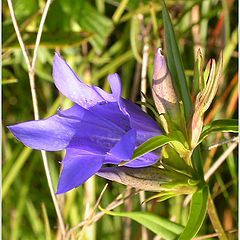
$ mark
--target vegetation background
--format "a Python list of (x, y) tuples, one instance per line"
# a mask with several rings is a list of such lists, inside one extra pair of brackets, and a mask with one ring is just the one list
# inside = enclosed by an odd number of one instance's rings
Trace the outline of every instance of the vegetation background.
[[(97, 85), (108, 91), (107, 75), (116, 72), (120, 74), (123, 84), (123, 96), (136, 102), (141, 100), (140, 90), (145, 91), (147, 96), (151, 98), (151, 81), (153, 69), (153, 58), (156, 48), (164, 45), (163, 27), (160, 1), (151, 0), (97, 0), (93, 1), (75, 0), (53, 0), (48, 10), (37, 55), (35, 70), (35, 81), (40, 119), (55, 113), (59, 107), (68, 108), (72, 103), (60, 95), (53, 83), (51, 74), (54, 52), (59, 51), (84, 82)], [(13, 26), (7, 1), (2, 1), (3, 30), (2, 57), (3, 121), (2, 128), (3, 154), (2, 187), (3, 209), (2, 231), (3, 239), (61, 239), (61, 230), (48, 186), (40, 151), (34, 151), (25, 147), (12, 136), (5, 126), (33, 119), (34, 114), (29, 81), (28, 69)], [(237, 118), (238, 92), (238, 24), (237, 20), (238, 0), (167, 0), (166, 4), (171, 15), (188, 82), (191, 87), (196, 52), (200, 47), (204, 54), (205, 62), (212, 57), (217, 57), (222, 50), (224, 55), (224, 74), (214, 102), (205, 116), (205, 123), (220, 118)], [(128, 219), (99, 214), (100, 210), (94, 207), (107, 181), (98, 177), (93, 177), (84, 185), (63, 195), (57, 196), (67, 229), (71, 229), (73, 239), (145, 239), (160, 239), (151, 232), (147, 232), (137, 223)], [(235, 149), (210, 179), (209, 184), (224, 229), (229, 232), (230, 239), (237, 239), (237, 153)], [(26, 50), (31, 60), (34, 55), (35, 40), (38, 32), (41, 18), (46, 2), (42, 0), (13, 0), (12, 4)], [(124, 211), (139, 210), (143, 208), (139, 194), (134, 194), (134, 191), (114, 182), (109, 182), (108, 186), (101, 198), (101, 207), (107, 207), (111, 202), (117, 210)], [(145, 205), (148, 211), (175, 221), (184, 225), (188, 218), (189, 205), (183, 205), (185, 197), (181, 196), (159, 203), (153, 201)], [(217, 134), (204, 140), (203, 154), (205, 172), (228, 147), (227, 143), (209, 150), (208, 146), (232, 136), (228, 134)], [(55, 191), (57, 184), (63, 152), (46, 153)], [(141, 86), (143, 46), (148, 47), (147, 79), (146, 88)], [(198, 236), (208, 239), (215, 236), (210, 221), (207, 216)], [(117, 195), (122, 194), (125, 200), (116, 200)], [(96, 223), (83, 222), (84, 219), (94, 220)], [(152, 192), (145, 195), (151, 196)]]

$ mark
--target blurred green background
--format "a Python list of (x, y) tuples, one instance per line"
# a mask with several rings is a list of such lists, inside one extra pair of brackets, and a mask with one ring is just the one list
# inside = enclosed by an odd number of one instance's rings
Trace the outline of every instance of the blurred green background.
[[(144, 44), (149, 46), (147, 96), (151, 98), (151, 82), (153, 67), (153, 56), (157, 47), (164, 46), (163, 28), (160, 1), (140, 0), (123, 1), (107, 0), (84, 1), (80, 0), (53, 0), (45, 22), (36, 65), (36, 86), (39, 110), (41, 118), (54, 114), (59, 107), (64, 108), (71, 106), (70, 102), (60, 95), (53, 83), (51, 74), (54, 52), (59, 51), (73, 69), (84, 82), (97, 85), (108, 91), (107, 75), (116, 72), (120, 74), (123, 85), (123, 97), (136, 101), (141, 101), (140, 88), (143, 48)], [(3, 125), (2, 129), (3, 157), (2, 182), (3, 212), (2, 231), (3, 239), (61, 239), (56, 215), (48, 187), (40, 152), (26, 148), (7, 130), (6, 126), (33, 119), (33, 109), (27, 69), (14, 29), (6, 0), (3, 0), (2, 53)], [(195, 54), (200, 47), (204, 54), (205, 62), (211, 57), (217, 57), (222, 50), (224, 55), (224, 74), (214, 102), (205, 116), (205, 123), (220, 118), (237, 118), (238, 90), (237, 84), (238, 80), (238, 29), (237, 14), (238, 4), (236, 0), (167, 0), (167, 6), (172, 18), (189, 85), (193, 89), (192, 83)], [(210, 187), (223, 225), (226, 230), (237, 230), (237, 153), (233, 152), (210, 180)], [(79, 223), (88, 215), (107, 181), (94, 176), (87, 184), (58, 197), (68, 230)], [(125, 219), (106, 215), (90, 227), (78, 228), (74, 232), (73, 239), (142, 239), (140, 224)], [(45, 1), (39, 0), (13, 0), (13, 7), (27, 51), (32, 57), (35, 41)], [(185, 197), (178, 197), (161, 203), (151, 202), (147, 204), (147, 210), (176, 221), (182, 224), (186, 223), (189, 206), (181, 207)], [(203, 153), (205, 171), (228, 146), (224, 145), (209, 151), (207, 147), (228, 137), (220, 134), (210, 137), (204, 142)], [(62, 160), (64, 153), (47, 153), (55, 190), (56, 189), (60, 168), (58, 161)], [(118, 184), (109, 182), (109, 186), (103, 196), (101, 206), (105, 207), (119, 195), (126, 188)], [(118, 208), (118, 210), (141, 210), (139, 195), (134, 195)], [(207, 217), (199, 234), (204, 235), (214, 232)], [(148, 239), (154, 239), (154, 235), (148, 231)], [(231, 234), (231, 239), (237, 239), (235, 234)], [(151, 192), (145, 195), (152, 196)], [(128, 189), (128, 193), (134, 190)]]

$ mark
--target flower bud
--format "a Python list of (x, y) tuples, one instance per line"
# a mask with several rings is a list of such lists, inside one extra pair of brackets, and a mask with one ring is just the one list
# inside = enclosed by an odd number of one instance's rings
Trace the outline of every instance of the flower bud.
[(171, 116), (171, 113), (175, 112), (176, 106), (178, 110), (178, 101), (177, 96), (173, 87), (171, 76), (166, 63), (165, 58), (162, 54), (161, 49), (162, 48), (158, 48), (155, 55), (154, 63), (153, 84), (152, 88), (154, 101), (156, 106), (159, 113), (160, 114), (165, 113), (169, 113)]
[(204, 73), (203, 79), (204, 81), (202, 85), (203, 85), (198, 94), (195, 101), (194, 108), (194, 112), (192, 117), (191, 126), (191, 146), (193, 149), (197, 145), (202, 131), (203, 125), (203, 121), (204, 113), (207, 111), (211, 104), (216, 94), (220, 79), (222, 73), (223, 59), (222, 53), (221, 53), (219, 58), (220, 58), (217, 65), (215, 60), (211, 59), (208, 63)]
[(162, 48), (158, 48), (155, 54), (154, 65), (154, 69), (152, 87), (152, 91), (155, 104), (159, 114), (164, 114), (160, 116), (160, 120), (162, 121), (162, 125), (164, 129), (167, 133), (172, 130), (172, 123), (180, 129), (182, 124), (182, 119), (180, 110), (179, 101), (174, 89), (170, 73), (168, 69), (166, 61), (161, 49)]
[[(163, 201), (165, 195), (169, 195), (167, 198), (183, 194), (189, 194), (195, 192), (197, 188), (198, 181), (187, 175), (176, 171), (170, 168), (160, 168), (151, 166), (151, 167), (138, 168), (138, 169), (126, 167), (104, 167), (100, 169), (97, 173), (98, 176), (105, 178), (109, 180), (117, 182), (122, 184), (128, 186), (141, 190), (155, 192), (159, 192), (161, 193), (152, 198), (163, 197)], [(150, 197), (147, 201), (151, 199)]]
[(146, 167), (135, 169), (136, 168), (122, 167), (104, 167), (99, 170), (97, 174), (99, 176), (107, 179), (113, 181), (120, 183), (127, 186), (131, 186), (131, 187), (146, 191), (159, 192), (162, 190), (161, 185), (163, 183), (168, 182), (168, 178), (169, 177), (165, 176), (164, 171), (158, 168), (152, 167)]

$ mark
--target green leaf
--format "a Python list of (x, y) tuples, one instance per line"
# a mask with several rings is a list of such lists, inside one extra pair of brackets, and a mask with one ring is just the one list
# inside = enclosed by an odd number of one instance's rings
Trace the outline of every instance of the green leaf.
[(204, 83), (202, 78), (203, 70), (203, 57), (200, 49), (198, 49), (196, 60), (194, 66), (194, 78), (193, 76), (194, 92), (196, 96), (199, 91), (200, 90), (204, 89)]
[(2, 85), (16, 83), (18, 82), (18, 78), (17, 80), (13, 73), (6, 68), (3, 67), (2, 70)]
[[(57, 32), (43, 32), (40, 44), (40, 46), (43, 46), (47, 48), (52, 48), (61, 47), (59, 48), (74, 46), (78, 46), (83, 43), (85, 43), (90, 40), (90, 38), (94, 35), (93, 33), (83, 32), (76, 32), (70, 31), (72, 32), (66, 32), (61, 31)], [(24, 39), (24, 44), (26, 48), (34, 48), (37, 35), (37, 32), (23, 32), (22, 35)], [(5, 49), (14, 48), (18, 48), (20, 47), (17, 39), (15, 38), (10, 42), (4, 45), (4, 51)]]
[(196, 146), (196, 147), (193, 152), (192, 155), (192, 164), (194, 169), (195, 169), (198, 176), (195, 176), (199, 179), (204, 180), (204, 173), (202, 159), (200, 146)]
[(118, 23), (123, 13), (127, 7), (129, 0), (125, 0), (121, 1), (118, 7), (112, 17), (113, 22), (116, 24)]
[(187, 224), (185, 228), (181, 234), (178, 239), (181, 240), (192, 239), (198, 232), (204, 220), (206, 214), (208, 202), (208, 198), (209, 192), (208, 186), (204, 185), (202, 189), (193, 194), (190, 212)]
[(164, 135), (160, 135), (162, 136), (156, 136), (152, 138), (151, 138), (147, 141), (140, 145), (134, 152), (132, 160), (133, 159), (135, 159), (147, 153), (155, 150), (172, 141), (170, 138)]
[(230, 41), (227, 42), (223, 52), (224, 60), (223, 68), (224, 72), (225, 72), (229, 63), (231, 58), (232, 58), (232, 54), (236, 48), (236, 47), (238, 43), (238, 27), (236, 27), (232, 33)]
[(139, 63), (142, 63), (142, 61), (139, 49), (141, 49), (141, 42), (139, 41), (139, 37), (141, 30), (141, 23), (139, 19), (135, 16), (131, 19), (130, 30), (130, 40), (131, 46), (134, 56)]
[(188, 119), (190, 115), (192, 107), (192, 103), (191, 99), (186, 80), (186, 78), (182, 61), (176, 39), (171, 20), (165, 4), (164, 0), (162, 0), (162, 5), (163, 23), (164, 25), (165, 43), (167, 51), (167, 58), (168, 66), (172, 76), (172, 78), (175, 83), (176, 89), (178, 93), (179, 96), (183, 102), (185, 111), (185, 115), (186, 119)]
[(129, 61), (133, 58), (133, 54), (131, 50), (130, 50), (126, 52), (117, 57), (108, 64), (107, 64), (95, 73), (94, 73), (92, 78), (92, 82), (94, 82), (105, 76), (115, 71), (113, 70), (116, 69), (122, 65)]
[(210, 133), (219, 132), (232, 132), (237, 133), (238, 131), (238, 120), (236, 119), (219, 119), (214, 121), (210, 124), (204, 127), (204, 129), (200, 137), (199, 142), (198, 144), (202, 142)]
[[(175, 139), (164, 135), (159, 135), (161, 136), (156, 136), (151, 138), (142, 144), (135, 150), (131, 161), (147, 153), (155, 150), (163, 146), (168, 143), (172, 145), (180, 155), (184, 155), (189, 153), (189, 150), (185, 148), (185, 146), (179, 141)], [(130, 162), (129, 161), (127, 162), (122, 163), (124, 164), (120, 164), (120, 166)]]
[(144, 226), (156, 234), (167, 240), (176, 239), (177, 235), (180, 234), (183, 229), (182, 225), (177, 224), (159, 216), (150, 213), (142, 212), (115, 212), (109, 211), (100, 207), (99, 207), (101, 210), (107, 214), (114, 216), (124, 217), (128, 217)]
[(90, 32), (94, 32), (95, 33), (93, 37), (89, 40), (95, 49), (97, 53), (101, 53), (104, 46), (108, 37), (112, 31), (113, 29), (113, 24), (111, 20), (104, 15), (100, 14), (88, 1), (85, 1), (81, 0), (79, 4), (80, 8), (79, 9), (78, 16), (76, 19), (79, 24), (83, 30)]
[(17, 1), (14, 1), (14, 9), (15, 15), (17, 19), (27, 17), (38, 10), (39, 8), (39, 2), (37, 1), (19, 0), (15, 0)]
[[(154, 9), (155, 12), (158, 12), (161, 8), (158, 3), (155, 3), (152, 1), (147, 4), (137, 4), (140, 6), (136, 6), (136, 5), (131, 7), (132, 10), (127, 12), (127, 13), (122, 16), (120, 21), (121, 23), (129, 21), (129, 19), (131, 19), (135, 16), (139, 14), (143, 14), (144, 15), (150, 13), (151, 13), (151, 8)], [(130, 8), (130, 4), (134, 3), (134, 1), (130, 1), (128, 5)]]

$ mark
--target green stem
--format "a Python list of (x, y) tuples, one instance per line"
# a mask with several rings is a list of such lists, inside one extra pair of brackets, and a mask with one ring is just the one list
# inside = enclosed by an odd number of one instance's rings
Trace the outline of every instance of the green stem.
[(211, 194), (209, 194), (208, 205), (208, 214), (209, 216), (215, 231), (217, 233), (220, 240), (228, 240), (228, 239), (222, 226), (217, 213), (213, 200), (211, 196)]

